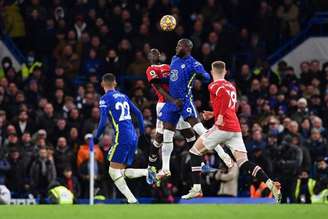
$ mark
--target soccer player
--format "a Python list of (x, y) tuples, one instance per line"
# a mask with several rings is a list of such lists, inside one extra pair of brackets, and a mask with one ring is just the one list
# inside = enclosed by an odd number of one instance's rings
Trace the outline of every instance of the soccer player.
[[(197, 75), (202, 76), (205, 81), (210, 81), (210, 75), (205, 70), (202, 64), (195, 60), (191, 55), (191, 53), (193, 46), (192, 42), (188, 39), (180, 39), (177, 44), (176, 51), (176, 55), (172, 58), (170, 68), (169, 95), (166, 96), (167, 100), (160, 113), (160, 120), (164, 122), (162, 160), (163, 158), (162, 166), (162, 170), (157, 174), (157, 178), (160, 179), (167, 176), (170, 176), (170, 168), (169, 164), (171, 152), (173, 151), (173, 138), (176, 125), (181, 117), (190, 124), (195, 132), (200, 136), (207, 131), (200, 121), (198, 117), (196, 109), (193, 103), (192, 86), (193, 80)], [(230, 156), (226, 154), (221, 146), (214, 148), (220, 157), (229, 168), (232, 163)]]
[[(163, 122), (159, 118), (160, 112), (166, 101), (166, 97), (171, 101), (175, 101), (167, 94), (169, 86), (168, 83), (169, 82), (170, 66), (166, 64), (161, 64), (159, 59), (160, 53), (158, 49), (151, 49), (148, 55), (148, 58), (151, 64), (146, 71), (146, 75), (148, 80), (156, 94), (158, 98), (158, 102), (156, 106), (157, 119), (156, 126), (156, 135), (153, 143), (151, 147), (149, 158), (149, 166), (155, 166), (158, 158), (159, 150), (161, 147), (163, 140)], [(181, 134), (185, 137), (186, 141), (190, 146), (190, 149), (196, 139), (196, 137), (189, 123), (183, 120), (184, 119), (180, 116), (176, 129), (181, 131)], [(170, 157), (166, 156), (165, 148), (163, 148), (164, 151), (164, 160), (168, 160), (164, 162), (166, 166), (169, 162), (169, 158)]]
[(211, 104), (212, 102), (213, 112), (206, 112), (204, 116), (206, 120), (214, 117), (215, 123), (212, 128), (198, 138), (194, 146), (190, 149), (192, 173), (193, 186), (187, 195), (182, 196), (183, 199), (189, 199), (202, 196), (200, 171), (201, 167), (201, 156), (205, 154), (208, 150), (211, 150), (219, 144), (225, 144), (230, 148), (235, 158), (240, 171), (246, 172), (250, 174), (261, 182), (265, 182), (268, 187), (272, 192), (277, 202), (281, 201), (280, 183), (272, 181), (260, 167), (248, 160), (247, 153), (242, 137), (239, 120), (236, 114), (236, 110), (237, 96), (235, 87), (229, 82), (224, 79), (226, 74), (225, 62), (220, 61), (216, 61), (212, 63), (212, 70), (213, 82), (208, 86), (210, 94)]
[(139, 169), (125, 168), (132, 164), (137, 146), (138, 141), (136, 132), (131, 119), (131, 112), (136, 116), (141, 136), (144, 134), (144, 125), (142, 113), (140, 111), (130, 100), (127, 96), (119, 92), (115, 88), (117, 84), (114, 74), (108, 73), (103, 76), (101, 85), (106, 93), (101, 97), (99, 104), (100, 110), (101, 112), (100, 119), (95, 138), (98, 139), (103, 132), (106, 126), (108, 114), (115, 130), (115, 144), (111, 148), (108, 155), (108, 160), (110, 161), (109, 174), (116, 186), (127, 199), (128, 203), (137, 203), (137, 200), (131, 192), (126, 183), (125, 178), (137, 178), (145, 176), (148, 184), (153, 184), (157, 173), (151, 169)]

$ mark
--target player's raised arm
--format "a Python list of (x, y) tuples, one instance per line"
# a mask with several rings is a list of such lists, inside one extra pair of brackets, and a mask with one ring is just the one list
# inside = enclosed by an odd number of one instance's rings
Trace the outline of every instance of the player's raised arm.
[(104, 131), (106, 126), (107, 120), (108, 111), (106, 102), (102, 97), (99, 103), (100, 113), (100, 118), (98, 126), (95, 137), (97, 139), (101, 136)]
[(127, 98), (130, 108), (131, 112), (135, 115), (138, 121), (138, 126), (140, 131), (140, 135), (141, 134), (143, 135), (145, 132), (143, 116), (141, 112), (132, 102), (129, 98)]
[(205, 83), (206, 82), (210, 82), (211, 78), (209, 73), (205, 70), (204, 66), (199, 62), (195, 60), (193, 62), (193, 69), (196, 74), (202, 76), (202, 77)]

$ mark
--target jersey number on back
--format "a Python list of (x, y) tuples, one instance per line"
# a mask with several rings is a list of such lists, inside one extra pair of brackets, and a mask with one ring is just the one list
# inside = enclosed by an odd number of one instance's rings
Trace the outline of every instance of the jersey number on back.
[(229, 97), (230, 95), (229, 103), (228, 107), (234, 109), (236, 105), (237, 101), (237, 96), (235, 91), (228, 91)]
[(120, 116), (119, 121), (130, 120), (131, 120), (130, 109), (130, 108), (129, 104), (125, 101), (123, 102), (118, 102), (115, 104), (115, 108), (116, 110), (120, 110), (121, 112)]

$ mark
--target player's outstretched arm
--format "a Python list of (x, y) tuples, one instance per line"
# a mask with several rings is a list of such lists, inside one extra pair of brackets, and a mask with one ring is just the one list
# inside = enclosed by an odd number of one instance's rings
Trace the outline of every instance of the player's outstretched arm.
[(138, 126), (140, 131), (140, 135), (141, 134), (143, 135), (145, 132), (144, 123), (143, 116), (140, 110), (134, 105), (130, 99), (128, 99), (128, 101), (130, 108), (131, 112), (135, 115), (138, 121)]
[(100, 112), (100, 118), (98, 126), (95, 137), (97, 139), (101, 136), (105, 129), (107, 121), (107, 116), (108, 112), (106, 102), (103, 100), (101, 100), (99, 104)]
[(166, 100), (174, 104), (178, 107), (182, 107), (183, 103), (179, 100), (174, 98), (167, 93), (160, 85), (161, 84), (155, 83), (153, 83), (154, 85), (160, 93), (160, 94), (164, 96)]
[(196, 74), (201, 75), (203, 79), (204, 82), (209, 83), (211, 80), (210, 74), (208, 73), (200, 62), (196, 61), (194, 61), (193, 66), (194, 72), (196, 72)]

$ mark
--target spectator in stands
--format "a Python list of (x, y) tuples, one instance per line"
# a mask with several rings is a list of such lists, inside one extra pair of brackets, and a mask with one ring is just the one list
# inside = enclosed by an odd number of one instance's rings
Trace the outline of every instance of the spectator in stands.
[(311, 203), (311, 197), (314, 193), (314, 189), (316, 182), (315, 180), (311, 178), (308, 171), (306, 170), (301, 170), (298, 176), (298, 177), (295, 190), (295, 199), (297, 203)]
[(31, 189), (33, 194), (41, 198), (40, 202), (44, 204), (44, 200), (46, 197), (49, 185), (55, 181), (56, 179), (56, 171), (55, 164), (48, 158), (47, 151), (45, 147), (41, 147), (40, 149), (39, 147), (39, 155), (37, 159), (32, 163), (31, 168), (29, 173), (30, 179), (30, 183)]
[(56, 125), (54, 120), (55, 118), (54, 109), (52, 104), (49, 103), (45, 105), (43, 109), (43, 115), (38, 118), (37, 119), (37, 126), (40, 128), (45, 130), (48, 136), (52, 136), (52, 134), (54, 134), (55, 127)]
[(299, 13), (299, 9), (297, 5), (295, 4), (293, 0), (284, 0), (284, 4), (279, 6), (277, 10), (277, 16), (280, 20), (280, 30), (284, 35), (285, 33), (285, 37), (289, 37), (294, 36), (299, 33), (300, 29), (300, 27), (298, 19)]
[(292, 119), (298, 122), (299, 123), (301, 123), (303, 119), (304, 118), (309, 116), (307, 105), (307, 101), (306, 99), (302, 97), (303, 98), (298, 99), (297, 104), (297, 109), (296, 114), (295, 112), (292, 116)]
[(35, 131), (35, 125), (30, 119), (29, 121), (29, 116), (27, 112), (26, 111), (22, 111), (19, 113), (18, 120), (15, 125), (15, 127), (17, 131), (18, 136), (20, 137), (26, 132), (30, 133), (34, 133)]
[(238, 188), (238, 180), (239, 170), (236, 164), (235, 162), (233, 166), (234, 167), (227, 169), (229, 168), (221, 168), (217, 171), (214, 178), (220, 182), (220, 188), (218, 192), (218, 195), (224, 197), (235, 197), (237, 196)]
[(19, 148), (12, 147), (14, 148), (11, 148), (9, 153), (8, 160), (10, 166), (10, 170), (8, 171), (6, 181), (6, 185), (10, 190), (10, 191), (14, 193), (16, 197), (21, 197), (21, 195), (25, 193), (27, 188), (28, 188), (27, 181), (28, 166), (23, 157), (18, 149)]
[(285, 203), (288, 201), (292, 203), (295, 202), (294, 196), (295, 186), (297, 174), (302, 162), (302, 152), (300, 148), (292, 144), (292, 137), (286, 136), (281, 144), (268, 145), (267, 150), (270, 157), (273, 162), (273, 175), (278, 178), (282, 185), (282, 202)]
[(310, 139), (308, 139), (305, 143), (306, 148), (308, 149), (311, 155), (312, 160), (316, 160), (320, 157), (324, 157), (328, 155), (328, 147), (326, 139), (324, 139), (321, 135), (320, 130), (319, 130), (316, 128), (312, 128), (311, 131)]
[(263, 135), (261, 130), (256, 130), (254, 131), (253, 131), (251, 140), (250, 141), (246, 146), (248, 151), (251, 153), (253, 150), (258, 149), (264, 149), (266, 146), (266, 144), (263, 138)]
[(76, 162), (75, 156), (72, 150), (68, 144), (67, 146), (67, 141), (65, 137), (59, 137), (58, 139), (56, 148), (54, 154), (54, 160), (56, 167), (57, 176), (59, 177), (63, 177), (64, 170), (67, 166), (74, 167)]
[(80, 189), (80, 185), (77, 177), (74, 175), (73, 174), (72, 168), (69, 166), (68, 166), (64, 168), (62, 175), (62, 177), (58, 179), (59, 183), (64, 186), (68, 189), (74, 194), (74, 198), (77, 199), (80, 197), (80, 193), (81, 193)]

